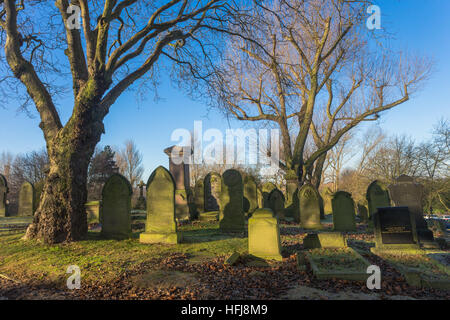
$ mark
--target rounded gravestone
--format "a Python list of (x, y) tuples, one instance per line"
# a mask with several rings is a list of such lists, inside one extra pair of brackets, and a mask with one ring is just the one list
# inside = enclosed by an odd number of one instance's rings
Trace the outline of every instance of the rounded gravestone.
[(317, 190), (311, 184), (307, 183), (302, 186), (298, 191), (299, 207), (299, 215), (300, 225), (305, 229), (318, 229), (322, 228), (320, 221), (320, 203), (319, 194)]
[(258, 194), (257, 185), (254, 177), (250, 175), (246, 175), (244, 179), (244, 212), (251, 214), (254, 211), (258, 208)]
[(206, 176), (204, 180), (204, 194), (205, 212), (218, 211), (219, 209), (219, 202), (221, 187), (221, 177), (218, 173), (214, 172), (209, 172)]
[(199, 179), (196, 183), (195, 185), (194, 192), (194, 200), (196, 207), (196, 209), (200, 215), (202, 213), (205, 211), (204, 198), (204, 181), (203, 179)]
[(357, 204), (358, 215), (360, 219), (361, 222), (366, 223), (368, 222), (368, 211), (366, 206), (360, 203)]
[(262, 195), (263, 207), (266, 208), (270, 208), (269, 197), (271, 191), (277, 188), (275, 184), (271, 182), (267, 182), (263, 184), (262, 189)]
[(6, 178), (1, 174), (0, 175), (0, 217), (3, 217), (7, 215), (6, 208), (6, 199), (8, 191), (8, 187)]
[(277, 217), (283, 217), (284, 215), (285, 198), (282, 192), (278, 189), (274, 189), (270, 192), (268, 200), (269, 204), (269, 207), (274, 213)]
[(131, 203), (132, 189), (131, 185), (125, 177), (119, 174), (114, 174), (109, 177), (104, 186), (102, 192), (102, 209), (100, 212), (100, 222), (102, 226), (101, 236), (114, 239), (121, 239), (130, 237), (132, 232), (131, 227)]
[(164, 243), (175, 244), (181, 242), (181, 234), (177, 231), (175, 207), (175, 183), (171, 174), (166, 168), (159, 166), (151, 175), (147, 183), (147, 217), (146, 221), (145, 232), (140, 234), (140, 243)]
[(249, 254), (263, 259), (272, 260), (282, 260), (280, 235), (278, 219), (274, 217), (274, 213), (268, 208), (257, 209), (249, 220), (248, 225), (248, 250)]
[(355, 231), (356, 229), (355, 211), (354, 202), (352, 198), (350, 193), (343, 191), (339, 191), (334, 194), (332, 201), (333, 219), (334, 231)]
[(34, 204), (35, 198), (34, 191), (34, 187), (30, 182), (26, 181), (22, 184), (19, 193), (18, 212), (18, 216), (33, 216), (34, 212), (35, 205)]
[(377, 208), (386, 207), (390, 207), (390, 199), (389, 194), (387, 188), (384, 184), (377, 180), (375, 180), (369, 185), (366, 193), (366, 197), (368, 204), (369, 220), (377, 210)]
[(232, 169), (228, 169), (222, 176), (222, 182), (220, 198), (220, 203), (219, 226), (221, 231), (226, 232), (243, 232), (245, 228), (245, 218), (243, 208), (243, 184), (241, 175), (239, 171)]

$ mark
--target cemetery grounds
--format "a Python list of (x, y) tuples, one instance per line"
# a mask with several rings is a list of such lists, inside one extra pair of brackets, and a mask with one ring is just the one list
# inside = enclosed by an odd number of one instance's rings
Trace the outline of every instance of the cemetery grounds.
[[(439, 283), (448, 283), (450, 258), (449, 250), (431, 250), (424, 254), (400, 254), (377, 256), (370, 252), (370, 248), (375, 246), (373, 233), (368, 231), (366, 224), (357, 224), (357, 231), (344, 233), (350, 249), (322, 249), (304, 250), (302, 241), (308, 232), (292, 222), (282, 221), (280, 226), (283, 261), (266, 263), (254, 259), (248, 255), (248, 242), (246, 234), (220, 234), (217, 221), (193, 221), (178, 226), (183, 235), (183, 242), (177, 245), (151, 244), (139, 244), (139, 235), (145, 228), (145, 212), (133, 212), (133, 238), (125, 240), (101, 240), (98, 224), (90, 224), (88, 238), (84, 241), (48, 246), (37, 242), (20, 240), (31, 217), (0, 218), (0, 299), (188, 299), (290, 299), (313, 300), (346, 299), (385, 299), (394, 300), (415, 299), (450, 300), (450, 289), (429, 287), (414, 283), (404, 271), (404, 267), (413, 268), (426, 278)], [(354, 259), (355, 251), (368, 262), (381, 268), (381, 290), (368, 290), (365, 281), (346, 280), (333, 278), (319, 279), (315, 276), (308, 259), (304, 259), (306, 254), (313, 258), (317, 268), (327, 271), (350, 272), (365, 266), (358, 259)], [(67, 289), (67, 267), (75, 264), (81, 269), (81, 288), (73, 290)], [(322, 222), (325, 228), (319, 232), (332, 231), (332, 216), (328, 214)], [(236, 261), (229, 261), (230, 256), (237, 257), (236, 252), (240, 255)]]

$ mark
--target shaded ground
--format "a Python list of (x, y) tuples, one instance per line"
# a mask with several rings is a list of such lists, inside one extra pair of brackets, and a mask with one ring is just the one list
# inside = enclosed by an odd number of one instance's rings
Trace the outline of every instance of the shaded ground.
[[(24, 233), (0, 233), (0, 274), (9, 279), (0, 277), (0, 299), (274, 299), (450, 299), (450, 291), (414, 288), (409, 286), (398, 272), (384, 260), (370, 253), (369, 249), (373, 245), (373, 236), (364, 232), (364, 226), (359, 226), (358, 232), (348, 234), (349, 244), (372, 263), (380, 266), (382, 273), (382, 289), (374, 292), (366, 288), (365, 283), (340, 280), (316, 280), (310, 270), (298, 272), (295, 253), (302, 248), (302, 240), (307, 234), (293, 223), (282, 225), (283, 262), (272, 264), (268, 267), (250, 267), (242, 263), (232, 266), (224, 264), (226, 257), (235, 251), (245, 253), (247, 249), (246, 235), (230, 236), (220, 234), (215, 223), (194, 223), (181, 226), (186, 242), (176, 246), (140, 244), (137, 239), (140, 226), (137, 222), (133, 239), (120, 241), (100, 239), (97, 232), (90, 232), (88, 240), (76, 243), (51, 246), (19, 240)], [(65, 273), (69, 265), (78, 265), (81, 270), (81, 290), (68, 290), (65, 283), (70, 275)]]

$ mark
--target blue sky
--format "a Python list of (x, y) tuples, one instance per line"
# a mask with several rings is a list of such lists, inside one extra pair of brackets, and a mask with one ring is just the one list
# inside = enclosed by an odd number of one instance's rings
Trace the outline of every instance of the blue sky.
[[(406, 134), (417, 140), (428, 139), (433, 126), (442, 117), (450, 118), (450, 0), (379, 0), (382, 16), (382, 27), (396, 35), (392, 45), (399, 48), (406, 48), (410, 51), (429, 56), (436, 61), (435, 72), (423, 90), (414, 96), (406, 103), (384, 114), (379, 123), (382, 129), (388, 134)], [(120, 98), (112, 108), (105, 121), (105, 133), (102, 137), (101, 145), (121, 146), (126, 139), (132, 138), (144, 156), (145, 180), (158, 165), (168, 166), (167, 156), (163, 153), (163, 149), (175, 143), (170, 140), (171, 132), (178, 128), (193, 129), (194, 120), (203, 120), (203, 130), (210, 128), (217, 128), (223, 131), (229, 127), (236, 128), (242, 125), (236, 121), (229, 121), (216, 111), (208, 111), (204, 104), (190, 100), (185, 94), (170, 84), (167, 79), (162, 79), (158, 92), (161, 99), (155, 102), (151, 93), (146, 101), (138, 103), (133, 92), (127, 93)], [(27, 152), (45, 147), (43, 136), (38, 126), (39, 120), (37, 116), (30, 118), (26, 114), (17, 112), (13, 105), (5, 109), (0, 108), (0, 152), (8, 151), (14, 154)], [(70, 114), (71, 106), (69, 102), (66, 106), (60, 106), (64, 121)]]

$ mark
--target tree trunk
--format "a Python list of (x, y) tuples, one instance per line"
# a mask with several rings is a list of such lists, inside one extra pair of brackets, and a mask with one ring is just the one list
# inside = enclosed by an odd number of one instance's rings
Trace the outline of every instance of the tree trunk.
[(74, 241), (84, 239), (87, 234), (87, 218), (85, 210), (85, 204), (87, 200), (87, 175), (89, 163), (96, 145), (99, 141), (104, 128), (101, 120), (104, 116), (96, 113), (95, 108), (85, 108), (91, 111), (74, 114), (66, 125), (55, 138), (47, 142), (47, 148), (50, 164), (49, 172), (42, 192), (40, 204), (34, 215), (33, 222), (27, 229), (25, 239), (37, 239), (49, 244)]

